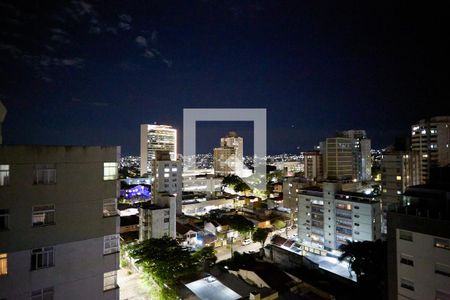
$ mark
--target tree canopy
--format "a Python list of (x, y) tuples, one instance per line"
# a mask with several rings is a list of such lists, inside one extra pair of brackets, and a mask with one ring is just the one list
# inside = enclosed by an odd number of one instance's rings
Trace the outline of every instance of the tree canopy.
[(387, 273), (387, 247), (385, 241), (378, 240), (376, 241), (365, 241), (359, 242), (347, 241), (347, 244), (341, 245), (339, 249), (342, 253), (339, 259), (340, 261), (347, 260), (351, 269), (356, 273), (358, 282), (365, 290), (370, 289), (375, 293), (378, 293), (384, 289), (383, 286), (385, 284)]
[(285, 227), (286, 227), (286, 223), (284, 221), (280, 220), (275, 220), (272, 225), (276, 228), (275, 229), (279, 230)]
[(230, 227), (235, 230), (244, 235), (252, 233), (254, 229), (254, 224), (243, 216), (239, 215), (230, 215), (232, 216), (227, 216), (226, 218), (230, 224)]
[(264, 246), (265, 242), (269, 233), (270, 233), (270, 229), (266, 228), (257, 228), (253, 234), (252, 239), (256, 242), (260, 242), (264, 248)]

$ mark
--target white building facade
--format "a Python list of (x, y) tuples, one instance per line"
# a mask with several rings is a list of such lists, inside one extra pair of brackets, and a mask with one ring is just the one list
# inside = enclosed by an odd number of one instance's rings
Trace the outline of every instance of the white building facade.
[(343, 192), (340, 183), (324, 182), (322, 190), (308, 188), (302, 189), (298, 195), (298, 237), (300, 242), (308, 245), (311, 250), (316, 249), (324, 249), (329, 251), (336, 250), (348, 240), (353, 241), (373, 241), (381, 238), (381, 209), (380, 202), (371, 198), (364, 194), (351, 192)]

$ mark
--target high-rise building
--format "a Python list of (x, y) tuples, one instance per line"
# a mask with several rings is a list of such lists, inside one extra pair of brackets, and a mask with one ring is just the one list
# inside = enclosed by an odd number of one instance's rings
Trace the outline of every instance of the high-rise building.
[(407, 198), (407, 205), (396, 208), (388, 213), (387, 232), (388, 260), (388, 299), (450, 299), (450, 185), (419, 185), (408, 188), (405, 194)]
[(176, 213), (181, 216), (182, 190), (183, 185), (182, 180), (183, 167), (180, 160), (171, 160), (170, 153), (166, 151), (156, 151), (156, 157), (153, 163), (153, 172), (154, 176), (152, 185), (152, 189), (153, 199), (157, 200), (157, 199), (161, 194), (165, 195), (168, 194), (174, 196), (176, 200)]
[(0, 144), (2, 144), (2, 125), (5, 118), (7, 112), (6, 108), (3, 104), (1, 100), (0, 103)]
[(328, 138), (327, 137), (326, 141), (321, 143), (321, 151), (323, 156), (324, 174), (326, 179), (331, 180), (349, 180), (354, 179), (353, 163), (354, 165), (353, 152), (354, 142), (352, 138), (338, 137)]
[(216, 175), (224, 176), (233, 174), (235, 175), (242, 176), (243, 172), (243, 138), (238, 136), (236, 132), (232, 131), (225, 136), (221, 138), (221, 147), (214, 149), (214, 170)]
[(116, 271), (119, 267), (119, 218), (117, 210), (119, 147), (33, 146), (16, 146), (0, 145), (0, 299), (119, 299), (119, 290), (116, 280)]
[(371, 140), (367, 138), (365, 130), (347, 130), (340, 133), (343, 137), (352, 138), (353, 140), (353, 178), (359, 181), (367, 181), (371, 179), (371, 169), (372, 165), (371, 156)]
[(156, 151), (155, 158), (152, 163), (153, 173), (154, 178), (152, 184), (152, 196), (151, 201), (142, 205), (139, 209), (140, 222), (139, 225), (139, 240), (143, 240), (151, 238), (160, 238), (163, 236), (176, 237), (176, 214), (181, 215), (182, 205), (182, 165), (180, 160), (172, 161), (168, 151)]
[(338, 249), (340, 245), (345, 244), (348, 240), (353, 241), (373, 241), (379, 239), (381, 235), (381, 210), (380, 201), (376, 200), (370, 196), (360, 193), (343, 191), (341, 183), (331, 182), (324, 182), (322, 190), (315, 187), (305, 188), (299, 191), (298, 210), (298, 232), (299, 242), (303, 244), (306, 251), (321, 253), (325, 250), (330, 251)]
[(420, 164), (419, 153), (412, 151), (394, 151), (396, 150), (383, 153), (381, 163), (382, 197), (383, 205), (402, 202), (403, 198), (403, 194), (409, 186), (420, 184)]
[(323, 169), (322, 156), (319, 151), (312, 151), (308, 152), (304, 152), (304, 177), (311, 180), (317, 181), (322, 179), (323, 177)]
[(141, 163), (140, 167), (141, 171), (141, 176), (150, 173), (152, 170), (152, 162), (156, 157), (156, 151), (168, 151), (170, 154), (170, 160), (177, 160), (177, 130), (171, 126), (167, 125), (141, 124), (140, 140)]
[(449, 146), (450, 142), (450, 116), (438, 116), (427, 119), (420, 120), (418, 124), (412, 125), (412, 140), (411, 147), (413, 151), (417, 151), (419, 153), (421, 165), (421, 183), (427, 183), (429, 179), (430, 169), (436, 167), (443, 167), (450, 164), (450, 150)]

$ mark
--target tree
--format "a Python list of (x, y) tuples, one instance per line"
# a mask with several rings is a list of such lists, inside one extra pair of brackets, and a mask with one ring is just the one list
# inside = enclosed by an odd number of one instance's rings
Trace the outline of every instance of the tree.
[(270, 229), (266, 228), (257, 228), (253, 234), (253, 241), (258, 242), (259, 242), (263, 245), (261, 246), (264, 247), (265, 242), (270, 231)]
[(342, 253), (338, 260), (342, 261), (347, 260), (350, 268), (356, 273), (357, 280), (363, 290), (371, 289), (375, 292), (383, 291), (387, 273), (387, 249), (386, 242), (379, 240), (374, 242), (370, 241), (355, 242), (349, 241), (345, 244), (341, 245), (339, 249)]
[(160, 286), (166, 284), (170, 286), (174, 284), (178, 278), (192, 273), (196, 271), (195, 261), (189, 252), (187, 248), (180, 246), (177, 241), (168, 237), (164, 237), (160, 239), (149, 239), (134, 245), (130, 246), (129, 251), (131, 257), (137, 259), (137, 263), (141, 265), (147, 273), (149, 273)]
[(226, 218), (230, 224), (230, 227), (234, 230), (238, 231), (239, 233), (243, 235), (247, 235), (253, 232), (254, 228), (254, 224), (243, 216), (239, 215), (234, 215), (230, 216), (226, 216), (228, 217)]
[(272, 225), (276, 228), (275, 229), (279, 230), (285, 227), (286, 227), (286, 223), (284, 221), (280, 220), (275, 220)]
[(205, 246), (207, 247), (204, 247), (192, 254), (193, 260), (203, 265), (203, 269), (206, 270), (210, 267), (214, 265), (217, 260), (216, 252), (213, 247), (209, 246)]

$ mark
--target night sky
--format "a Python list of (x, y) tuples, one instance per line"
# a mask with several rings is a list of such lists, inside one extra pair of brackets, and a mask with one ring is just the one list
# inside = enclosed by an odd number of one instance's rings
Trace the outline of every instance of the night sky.
[[(404, 6), (376, 1), (361, 7), (359, 1), (330, 3), (319, 1), (212, 1), (165, 0), (157, 1), (0, 1), (0, 98), (8, 109), (4, 127), (4, 142), (10, 144), (98, 144), (121, 145), (123, 154), (139, 154), (139, 123), (171, 124), (182, 130), (182, 108), (268, 108), (268, 153), (297, 152), (310, 149), (337, 130), (365, 128), (375, 148), (385, 147), (393, 142), (395, 136), (409, 134), (410, 125), (422, 118), (450, 113), (449, 54), (450, 21), (449, 10), (438, 6), (414, 6), (410, 1)], [(252, 123), (201, 122), (199, 126), (198, 152), (210, 152), (228, 130), (236, 129), (249, 141), (253, 127)], [(252, 147), (246, 142), (246, 151)]]

